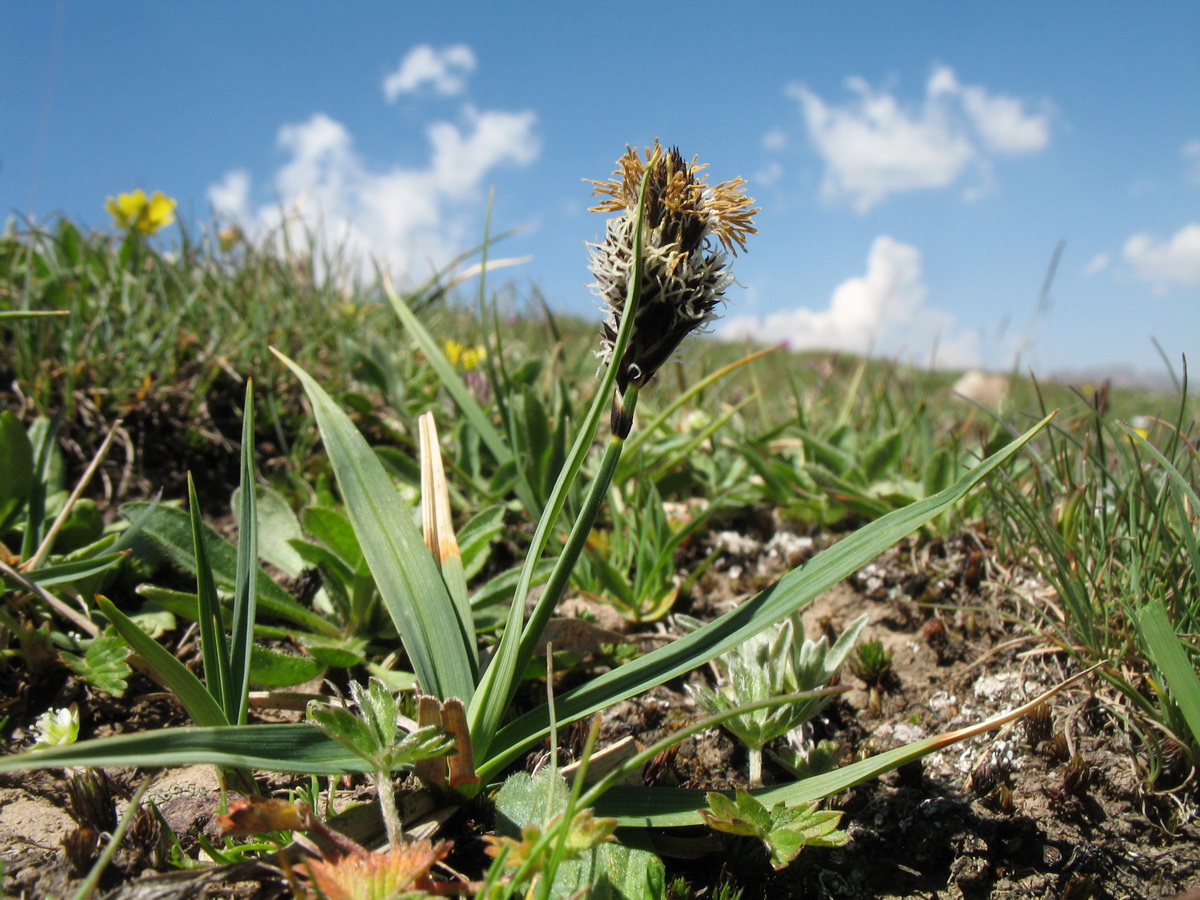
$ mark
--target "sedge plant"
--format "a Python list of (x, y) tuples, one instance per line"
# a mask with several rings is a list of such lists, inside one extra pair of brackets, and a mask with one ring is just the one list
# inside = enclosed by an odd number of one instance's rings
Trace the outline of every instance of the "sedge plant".
[[(599, 515), (635, 425), (638, 398), (688, 335), (709, 322), (732, 281), (728, 261), (754, 231), (752, 203), (740, 178), (710, 186), (699, 164), (656, 144), (643, 154), (631, 149), (621, 158), (614, 180), (596, 183), (600, 212), (612, 213), (603, 240), (592, 249), (591, 268), (608, 313), (600, 339), (601, 376), (544, 502), (529, 507), (540, 510), (495, 645), (481, 658), (480, 636), (448, 516), (434, 510), (434, 540), (425, 540), (383, 463), (332, 397), (296, 362), (280, 357), (300, 381), (310, 401), (352, 530), (422, 693), (443, 704), (456, 699), (465, 707), (465, 723), (455, 747), (473, 753), (475, 778), (461, 782), (456, 790), (465, 796), (497, 781), (508, 766), (557, 729), (682, 675), (746, 643), (790, 616), (903, 537), (926, 524), (968, 495), (1046, 425), (1047, 418), (991, 455), (949, 486), (869, 523), (720, 617), (648, 653), (529, 709), (515, 705), (519, 688)], [(86, 741), (0, 759), (0, 771), (63, 766), (129, 765), (153, 756), (159, 765), (205, 763), (313, 775), (378, 774), (380, 758), (347, 747), (310, 723), (248, 725), (233, 722), (207, 727), (186, 727)], [(700, 825), (704, 792), (618, 787), (611, 775), (580, 794), (577, 810), (594, 806), (623, 825)], [(390, 302), (413, 340), (451, 395), (457, 408), (498, 460), (513, 460), (513, 450), (419, 318), (385, 282)], [(965, 729), (808, 780), (755, 791), (756, 803), (809, 803), (978, 731)], [(606, 412), (610, 424), (593, 461), (591, 452)], [(542, 576), (546, 582), (534, 602), (530, 591)], [(627, 765), (640, 766), (649, 758), (640, 753)], [(764, 706), (788, 702), (769, 697)]]

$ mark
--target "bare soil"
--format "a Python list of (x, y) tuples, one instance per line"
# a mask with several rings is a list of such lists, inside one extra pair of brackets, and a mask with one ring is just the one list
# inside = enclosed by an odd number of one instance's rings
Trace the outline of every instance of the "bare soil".
[[(698, 885), (730, 878), (751, 898), (1053, 898), (1167, 898), (1200, 886), (1200, 850), (1195, 783), (1182, 759), (1174, 759), (1153, 788), (1146, 778), (1147, 754), (1136, 746), (1114, 712), (1118, 699), (1094, 683), (1051, 697), (1048, 722), (1021, 721), (939, 752), (831, 799), (852, 839), (845, 848), (806, 850), (785, 870), (773, 873), (761, 854), (709, 857), (705, 878), (697, 878), (696, 863), (678, 868)], [(870, 618), (863, 639), (878, 639), (893, 652), (894, 680), (874, 713), (863, 683), (828, 707), (813, 736), (839, 741), (846, 757), (859, 757), (979, 722), (1028, 702), (1079, 669), (1068, 655), (1027, 626), (1033, 604), (1053, 603), (1053, 593), (1021, 567), (1005, 568), (993, 559), (984, 536), (970, 532), (945, 543), (916, 538), (905, 541), (817, 600), (804, 614), (810, 636), (840, 629), (864, 613)], [(725, 536), (732, 553), (701, 582), (698, 602), (715, 604), (763, 586), (829, 541), (780, 531)], [(725, 787), (741, 782), (745, 755), (726, 734), (715, 731), (682, 745), (674, 766), (689, 783), (725, 772)], [(768, 761), (767, 776), (790, 777)]]

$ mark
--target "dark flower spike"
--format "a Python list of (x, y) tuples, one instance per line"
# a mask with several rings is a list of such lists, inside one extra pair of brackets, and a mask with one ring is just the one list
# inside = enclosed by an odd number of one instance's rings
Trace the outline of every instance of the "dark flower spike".
[(593, 182), (595, 195), (604, 198), (592, 211), (620, 213), (608, 221), (604, 241), (591, 246), (589, 268), (596, 279), (593, 288), (604, 302), (606, 314), (598, 354), (605, 363), (610, 362), (624, 311), (634, 264), (634, 241), (640, 185), (647, 173), (640, 300), (634, 319), (634, 330), (617, 372), (611, 428), (618, 437), (626, 437), (632, 425), (632, 409), (626, 410), (626, 391), (646, 385), (686, 338), (715, 318), (714, 309), (733, 280), (727, 268), (728, 258), (744, 248), (747, 235), (754, 233), (752, 199), (744, 195), (745, 180), (738, 178), (709, 187), (697, 161), (686, 162), (676, 147), (665, 152), (657, 142), (642, 156), (628, 147), (610, 181)]

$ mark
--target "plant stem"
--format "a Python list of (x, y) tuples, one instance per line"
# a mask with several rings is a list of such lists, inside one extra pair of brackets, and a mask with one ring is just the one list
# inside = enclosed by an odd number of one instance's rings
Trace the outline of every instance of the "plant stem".
[(403, 829), (395, 799), (395, 791), (389, 770), (379, 769), (374, 774), (374, 779), (378, 793), (382, 816), (388, 838), (389, 846), (394, 849), (401, 845), (403, 838)]
[[(534, 573), (570, 489), (590, 449), (604, 406), (613, 395), (618, 368), (633, 334), (644, 268), (644, 230), (646, 195), (650, 171), (648, 167), (641, 182), (633, 250), (632, 271), (624, 313), (613, 348), (610, 363), (605, 370), (599, 387), (544, 508), (524, 563), (501, 640), (491, 661), (482, 674), (468, 708), (470, 734), (478, 758), (486, 761), (492, 741), (536, 645), (537, 638), (531, 628), (523, 625), (526, 602)], [(548, 595), (544, 592), (532, 616), (545, 625), (554, 604), (547, 603)], [(622, 449), (610, 445), (604, 459), (614, 468)], [(638, 394), (635, 389), (627, 400), (631, 416)], [(604, 487), (613, 477), (610, 470)]]
[[(612, 481), (626, 441), (615, 434), (610, 437), (596, 475), (590, 484), (581, 509), (573, 525), (563, 550), (557, 560), (545, 587), (543, 597), (525, 626), (518, 652), (518, 671), (521, 671), (534, 654), (538, 642), (562, 594), (594, 524)], [(624, 395), (623, 414), (632, 419), (639, 391), (636, 386), (629, 386)]]
[(757, 748), (748, 748), (748, 779), (751, 787), (758, 787), (762, 785), (762, 747)]

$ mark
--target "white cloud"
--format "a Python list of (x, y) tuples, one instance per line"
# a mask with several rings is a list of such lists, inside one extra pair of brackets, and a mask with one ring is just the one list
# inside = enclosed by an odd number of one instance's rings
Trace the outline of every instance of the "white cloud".
[(1084, 275), (1091, 276), (1101, 273), (1109, 268), (1111, 261), (1109, 253), (1105, 252), (1099, 252), (1089, 261), (1084, 268)]
[(963, 88), (961, 94), (964, 109), (980, 134), (985, 149), (1008, 155), (1018, 155), (1038, 152), (1049, 144), (1049, 114), (1045, 112), (1027, 116), (1022, 101), (1006, 96), (991, 96), (981, 87), (969, 86)]
[(783, 168), (781, 164), (773, 160), (754, 172), (753, 180), (757, 185), (768, 186), (777, 183), (781, 178), (783, 174)]
[(776, 151), (784, 149), (787, 144), (787, 135), (782, 129), (776, 129), (768, 132), (762, 137), (762, 147), (767, 150)]
[(383, 83), (384, 94), (389, 102), (393, 102), (402, 94), (416, 92), (422, 85), (430, 84), (437, 93), (445, 95), (456, 95), (464, 90), (467, 78), (476, 66), (476, 59), (470, 47), (464, 44), (453, 45), (438, 50), (427, 44), (415, 46), (401, 61), (397, 68), (386, 77)]
[(541, 146), (532, 133), (537, 118), (532, 112), (514, 113), (491, 111), (480, 114), (471, 106), (463, 110), (474, 130), (467, 134), (449, 122), (436, 122), (428, 128), (428, 134), (433, 147), (432, 172), (434, 179), (453, 197), (464, 197), (476, 190), (488, 170), (503, 162), (527, 165), (537, 158)]
[(820, 311), (798, 308), (760, 316), (731, 317), (720, 333), (726, 339), (752, 339), (767, 342), (785, 341), (795, 349), (831, 349), (888, 356), (903, 354), (924, 362), (936, 344), (938, 366), (967, 367), (980, 364), (980, 348), (977, 334), (951, 334), (955, 320), (949, 314), (926, 305), (927, 289), (922, 279), (920, 250), (885, 235), (875, 239), (868, 255), (865, 274), (847, 279), (833, 291), (827, 309)]
[(1190, 183), (1200, 185), (1200, 140), (1191, 140), (1181, 150), (1181, 155), (1185, 162), (1185, 176)]
[(495, 168), (502, 165), (527, 165), (537, 158), (540, 151), (534, 112), (480, 111), (468, 105), (461, 109), (459, 122), (437, 121), (425, 127), (430, 152), (426, 164), (413, 167), (368, 165), (355, 149), (353, 136), (343, 124), (323, 113), (280, 127), (277, 142), (289, 157), (261, 190), (253, 191), (249, 174), (234, 169), (208, 189), (208, 199), (218, 215), (234, 219), (258, 239), (281, 228), (302, 247), (308, 235), (316, 236), (316, 251), (339, 252), (355, 274), (368, 277), (373, 273), (373, 260), (380, 260), (400, 283), (423, 278), (477, 240), (482, 186)]
[[(821, 191), (828, 200), (848, 199), (857, 211), (866, 212), (892, 194), (917, 190), (943, 188), (957, 182), (972, 165), (987, 186), (990, 180), (991, 155), (1023, 155), (1041, 150), (1049, 143), (1051, 112), (1047, 109), (1030, 113), (1023, 101), (971, 85), (960, 85), (952, 68), (937, 67), (926, 82), (926, 96), (918, 108), (905, 107), (891, 92), (873, 89), (862, 77), (850, 77), (845, 84), (857, 97), (840, 106), (830, 104), (802, 84), (791, 84), (787, 90), (800, 104), (811, 141), (827, 165)], [(980, 187), (967, 187), (967, 197), (978, 195)]]
[(1159, 288), (1165, 289), (1173, 285), (1183, 286), (1200, 284), (1200, 224), (1190, 223), (1179, 230), (1165, 243), (1147, 234), (1137, 234), (1128, 239), (1123, 248), (1123, 256), (1138, 278), (1156, 283)]
[(234, 170), (227, 173), (222, 181), (209, 187), (207, 193), (208, 199), (214, 210), (219, 210), (231, 218), (241, 219), (246, 217), (248, 209), (247, 204), (251, 179), (249, 173), (243, 170)]

